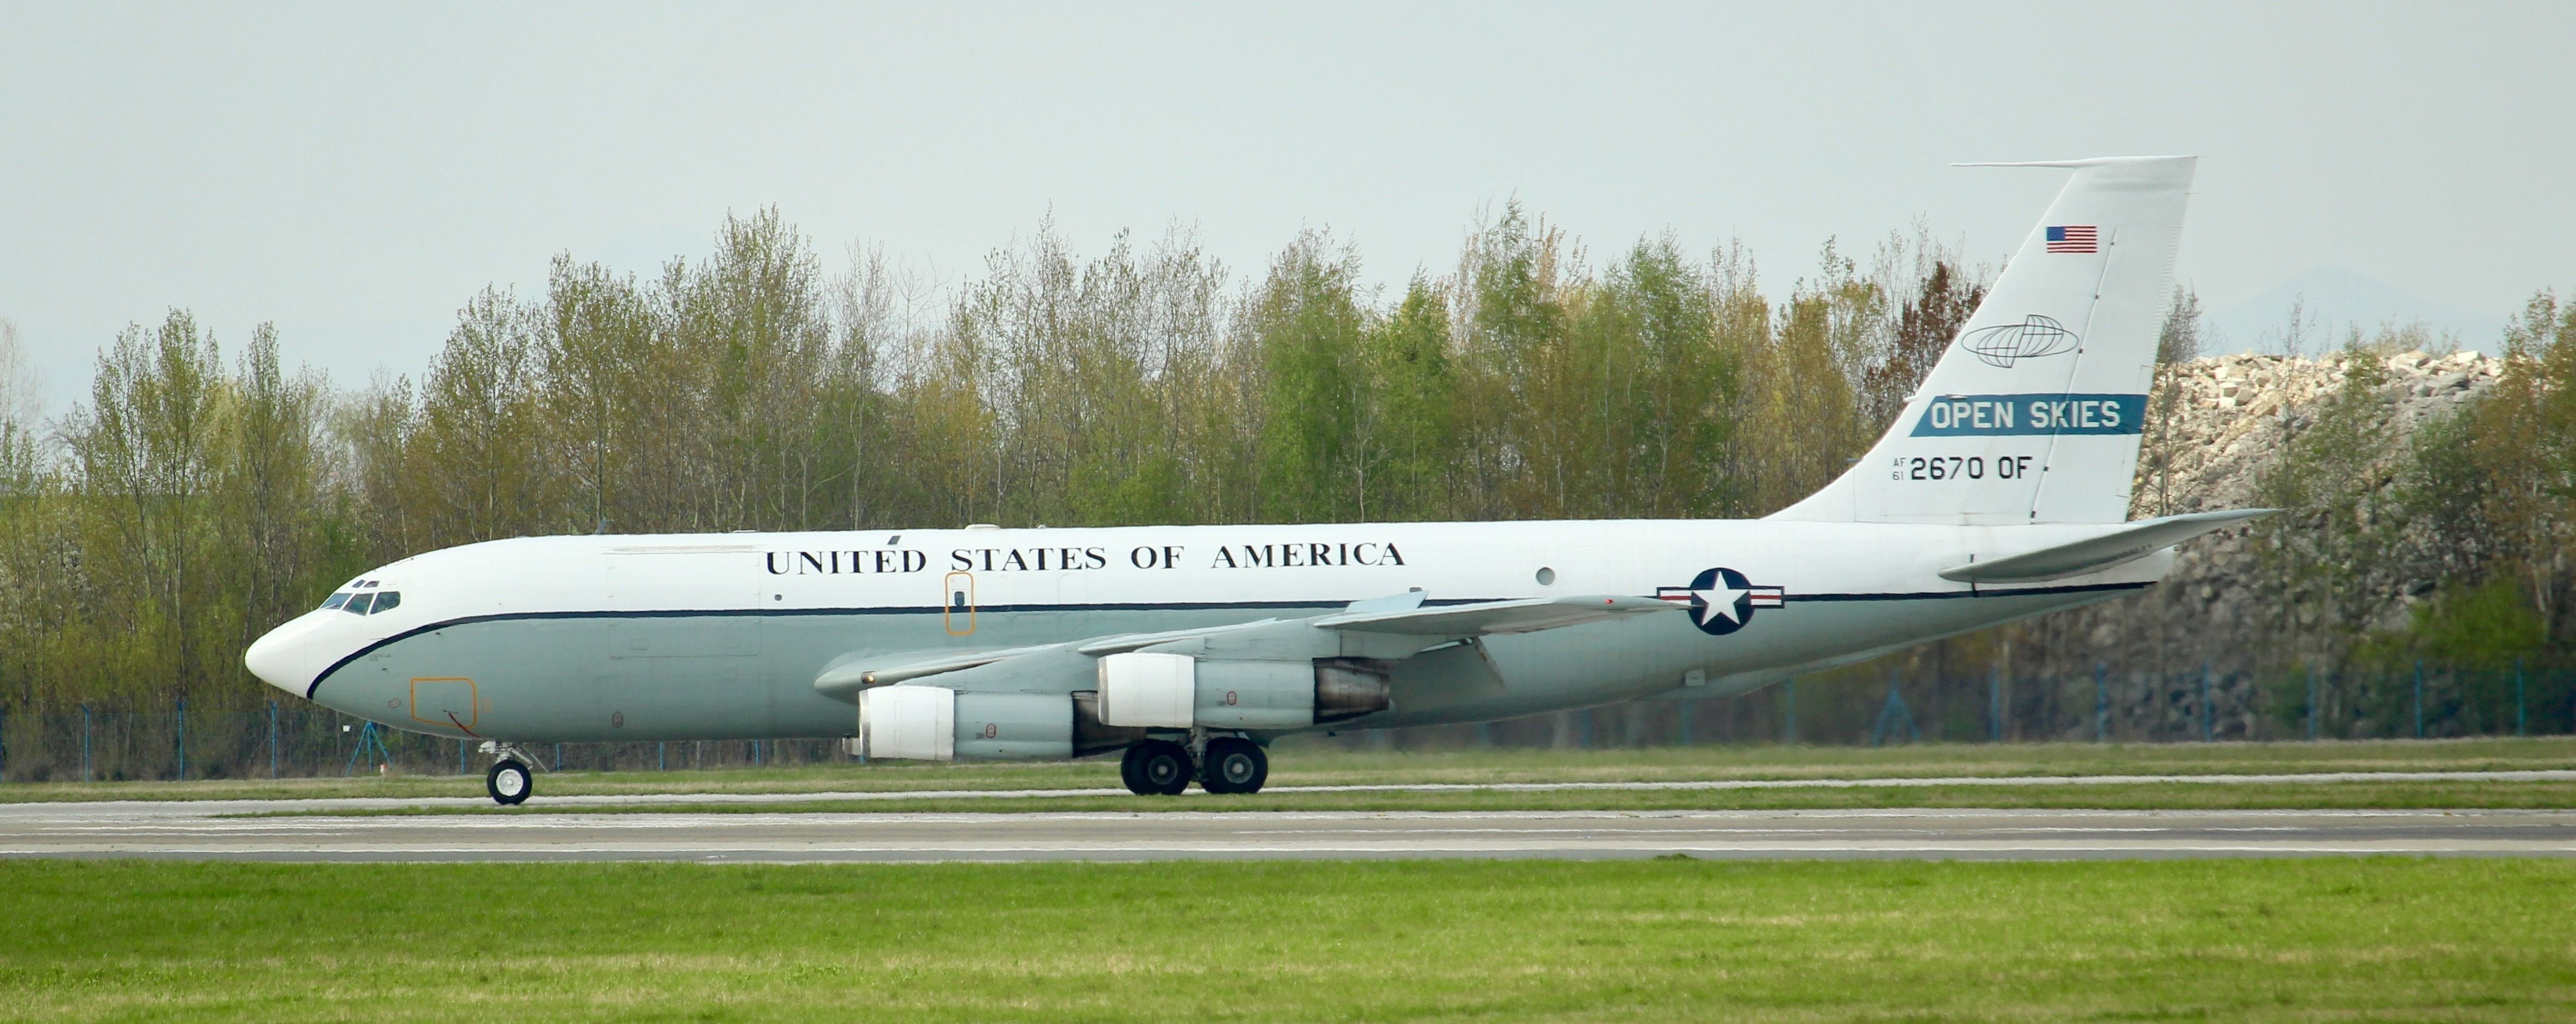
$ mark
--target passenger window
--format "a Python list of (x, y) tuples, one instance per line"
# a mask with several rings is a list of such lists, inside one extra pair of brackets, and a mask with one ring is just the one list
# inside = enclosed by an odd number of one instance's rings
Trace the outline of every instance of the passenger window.
[(354, 614), (364, 615), (369, 613), (370, 604), (376, 595), (372, 594), (357, 594), (344, 606), (344, 610)]
[(321, 606), (321, 610), (331, 610), (338, 609), (345, 605), (352, 595), (347, 592), (343, 591), (331, 594)]
[(376, 595), (374, 605), (370, 614), (387, 612), (397, 606), (400, 602), (400, 594), (396, 591), (382, 591)]

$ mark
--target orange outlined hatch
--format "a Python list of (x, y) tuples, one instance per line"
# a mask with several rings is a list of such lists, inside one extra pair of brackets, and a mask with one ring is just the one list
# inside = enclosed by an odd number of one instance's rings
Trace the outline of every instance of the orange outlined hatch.
[(415, 677), (410, 680), (411, 692), (411, 718), (425, 723), (453, 728), (472, 734), (479, 715), (475, 680), (463, 677)]

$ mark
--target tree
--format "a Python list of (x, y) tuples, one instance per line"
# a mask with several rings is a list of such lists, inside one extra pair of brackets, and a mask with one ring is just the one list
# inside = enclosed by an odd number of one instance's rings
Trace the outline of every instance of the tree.
[(2174, 432), (2182, 417), (2179, 375), (2184, 366), (2199, 355), (2202, 312), (2195, 291), (2186, 289), (2176, 293), (2160, 331), (2152, 399), (2148, 413), (2140, 475), (2149, 486), (2139, 488), (2138, 502), (2157, 516), (2172, 515), (2171, 476), (2175, 449)]
[(77, 476), (80, 564), (87, 584), (74, 630), (77, 647), (91, 647), (89, 670), (101, 673), (102, 688), (186, 693), (238, 673), (229, 641), (238, 636), (242, 609), (221, 599), (217, 511), (208, 500), (225, 470), (224, 436), (228, 402), (217, 344), (186, 312), (172, 310), (157, 329), (130, 326), (100, 358), (89, 405), (69, 415), (64, 433)]
[(1258, 352), (1262, 396), (1258, 441), (1260, 516), (1275, 521), (1357, 519), (1363, 506), (1360, 490), (1365, 472), (1359, 428), (1363, 407), (1359, 357), (1371, 325), (1355, 294), (1356, 258), (1348, 248), (1335, 249), (1327, 236), (1309, 232), (1280, 254), (1243, 312), (1252, 345)]
[(1393, 313), (1375, 323), (1367, 333), (1360, 356), (1365, 391), (1359, 431), (1363, 447), (1354, 463), (1360, 477), (1357, 516), (1364, 520), (1447, 518), (1455, 515), (1450, 471), (1457, 453), (1457, 386), (1450, 354), (1450, 310), (1431, 282), (1416, 274)]

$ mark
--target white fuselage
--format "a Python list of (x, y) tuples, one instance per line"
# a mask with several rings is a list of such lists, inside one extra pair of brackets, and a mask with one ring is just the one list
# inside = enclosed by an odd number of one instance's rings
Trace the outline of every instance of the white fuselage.
[(1485, 636), (1415, 656), (1395, 682), (1392, 707), (1346, 725), (1376, 727), (1478, 721), (1623, 701), (1697, 685), (1709, 696), (1740, 692), (1807, 670), (2128, 592), (2153, 583), (2171, 563), (2169, 550), (2094, 574), (2002, 589), (1945, 581), (1940, 569), (2103, 535), (2118, 524), (1981, 527), (1764, 521), (1593, 521), (931, 530), (525, 538), (468, 545), (416, 556), (367, 574), (357, 593), (399, 592), (399, 604), (375, 615), (316, 609), (261, 639), (246, 659), (264, 680), (303, 697), (393, 726), (443, 736), (528, 742), (848, 736), (856, 722), (852, 704), (816, 693), (817, 674), (857, 657), (926, 656), (1317, 615), (1418, 588), (1432, 605), (1565, 595), (1665, 596), (1674, 611), (1514, 635)]

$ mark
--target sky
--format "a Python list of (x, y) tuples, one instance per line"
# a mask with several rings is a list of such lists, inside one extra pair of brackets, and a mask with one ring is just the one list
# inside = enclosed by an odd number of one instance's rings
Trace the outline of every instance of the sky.
[(1447, 270), (1478, 214), (1515, 199), (1606, 255), (1667, 230), (1696, 252), (1740, 239), (1776, 290), (1811, 272), (1827, 237), (1855, 252), (1918, 221), (1977, 260), (2000, 261), (2043, 211), (2063, 171), (1951, 168), (1952, 162), (2181, 153), (2202, 156), (2177, 270), (2243, 349), (2306, 280), (2366, 307), (2352, 316), (2424, 315), (2478, 348), (2535, 289), (2576, 287), (2576, 60), (2576, 4), (2168, 4), (1218, 5), (58, 4), (0, 0), (0, 318), (15, 323), (55, 414), (84, 397), (98, 350), (124, 327), (186, 307), (231, 347), (273, 321), (284, 355), (354, 387), (378, 370), (419, 375), (468, 297), (490, 283), (540, 291), (547, 261), (561, 251), (647, 274), (669, 257), (703, 255), (722, 217), (775, 204), (839, 268), (851, 243), (879, 246), (935, 283), (959, 281), (1049, 217), (1080, 253), (1099, 253), (1122, 228), (1149, 240), (1180, 223), (1242, 278), (1308, 227), (1354, 242), (1379, 284)]

